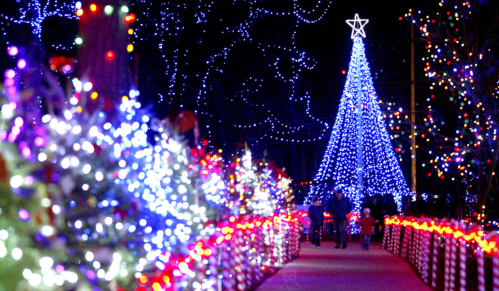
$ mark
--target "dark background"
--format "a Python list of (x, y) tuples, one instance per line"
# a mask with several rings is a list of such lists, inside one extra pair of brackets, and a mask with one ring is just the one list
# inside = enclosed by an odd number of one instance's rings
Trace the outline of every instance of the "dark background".
[[(307, 189), (302, 183), (313, 180), (327, 144), (345, 82), (353, 42), (350, 37), (352, 29), (344, 22), (358, 13), (360, 17), (370, 19), (365, 27), (366, 37), (364, 41), (375, 88), (383, 103), (382, 108), (387, 114), (401, 107), (409, 114), (410, 106), (410, 22), (398, 19), (412, 6), (411, 1), (351, 1), (273, 0), (248, 2), (240, 0), (221, 1), (132, 1), (131, 10), (139, 19), (133, 25), (136, 34), (131, 38), (136, 50), (131, 56), (130, 65), (137, 63), (138, 85), (141, 101), (149, 105), (157, 117), (174, 119), (177, 114), (184, 110), (195, 111), (200, 122), (201, 135), (209, 140), (211, 146), (224, 149), (225, 158), (229, 160), (248, 143), (256, 159), (271, 160), (285, 169), (294, 180), (299, 204)], [(55, 54), (76, 55), (76, 48), (72, 43), (77, 32), (77, 21), (59, 17), (48, 17), (42, 22), (43, 28), (40, 46), (46, 59)], [(5, 54), (8, 44), (31, 45), (37, 38), (30, 35), (31, 25), (13, 23), (3, 18), (0, 24), (4, 29), (0, 45), (0, 63), (3, 69), (15, 66), (14, 60)], [(389, 132), (399, 137), (392, 140), (393, 146), (403, 148), (398, 154), (406, 180), (410, 183), (409, 125), (401, 122), (400, 129)], [(296, 15), (281, 16), (267, 15), (255, 16), (256, 11), (293, 12), (295, 3), (304, 9), (318, 8), (310, 14), (310, 19), (321, 15), (329, 2), (330, 7), (322, 19), (316, 23), (297, 22)], [(289, 101), (293, 90), (290, 82), (283, 82), (276, 74), (291, 78), (295, 69), (301, 69), (294, 89), (295, 97), (310, 96), (310, 113), (317, 121), (307, 116), (307, 101)], [(26, 5), (29, 1), (7, 0), (0, 8), (1, 13), (17, 18), (20, 5)], [(270, 116), (290, 127), (303, 126), (294, 133), (284, 134), (285, 127), (272, 127), (263, 121)], [(292, 58), (300, 57), (296, 52), (303, 53), (315, 66), (311, 71), (292, 62)], [(417, 66), (416, 78), (418, 98), (425, 99), (426, 86)], [(224, 47), (231, 49), (223, 63), (219, 57), (212, 62), (219, 71), (207, 64), (211, 56), (224, 51)], [(423, 172), (418, 180), (420, 192), (432, 187), (432, 183), (425, 183), (426, 176)], [(279, 141), (268, 137), (271, 135), (289, 140), (305, 140), (306, 142)], [(256, 88), (259, 92), (243, 93), (245, 99), (241, 98), (240, 90)], [(203, 89), (203, 79), (208, 89), (199, 102), (199, 91)], [(237, 32), (244, 22), (248, 38)], [(235, 128), (234, 124), (258, 126), (247, 128)], [(249, 77), (260, 80), (252, 85), (247, 81)], [(292, 48), (293, 52), (281, 50), (278, 46)], [(279, 71), (273, 64), (279, 56)], [(417, 42), (416, 62), (421, 45)], [(322, 135), (323, 139), (307, 142)], [(321, 122), (329, 123), (328, 130)], [(263, 53), (261, 47), (269, 47)], [(294, 44), (292, 37), (296, 29)], [(209, 72), (209, 77), (202, 79)]]

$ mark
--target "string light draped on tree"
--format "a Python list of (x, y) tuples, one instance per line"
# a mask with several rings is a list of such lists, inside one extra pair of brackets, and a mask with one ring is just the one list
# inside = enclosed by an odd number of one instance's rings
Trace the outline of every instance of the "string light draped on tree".
[[(17, 24), (26, 24), (31, 26), (33, 35), (34, 35), (40, 39), (42, 38), (43, 22), (49, 18), (75, 19), (78, 17), (74, 14), (75, 8), (74, 0), (72, 0), (38, 1), (40, 0), (28, 1), (22, 1), (18, 0), (16, 1), (8, 1), (10, 2), (7, 8), (11, 5), (14, 6), (13, 2), (17, 3), (15, 8), (11, 10), (12, 14), (8, 13), (0, 13), (0, 29), (4, 35), (7, 34), (6, 28), (8, 28), (12, 23)], [(16, 25), (17, 29), (20, 27)]]
[(413, 23), (420, 36), (425, 42), (421, 57), (423, 72), (430, 91), (426, 97), (425, 116), (418, 128), (420, 151), (428, 156), (422, 165), (429, 179), (435, 179), (439, 184), (446, 183), (460, 188), (459, 200), (464, 206), (467, 216), (475, 216), (478, 220), (491, 209), (497, 209), (499, 197), (496, 185), (496, 175), (499, 158), (498, 120), (499, 78), (499, 51), (498, 47), (499, 27), (496, 22), (499, 9), (499, 1), (439, 1), (427, 12), (415, 9), (404, 16)]
[[(304, 72), (313, 70), (318, 62), (306, 54), (296, 41), (305, 26), (321, 21), (331, 6), (331, 1), (311, 1), (301, 0), (289, 1), (290, 5), (276, 4), (276, 1), (188, 1), (182, 4), (178, 1), (158, 1), (136, 0), (132, 5), (137, 14), (137, 25), (132, 35), (132, 41), (140, 47), (140, 41), (147, 37), (148, 29), (155, 32), (149, 37), (151, 41), (162, 40), (157, 45), (160, 58), (153, 61), (166, 67), (164, 79), (168, 91), (159, 95), (159, 102), (174, 102), (177, 107), (191, 106), (202, 123), (209, 139), (225, 139), (234, 137), (233, 130), (246, 133), (245, 138), (250, 137), (249, 144), (273, 141), (303, 143), (325, 139), (330, 126), (312, 114), (310, 105), (314, 93), (300, 88), (301, 80), (305, 77)], [(262, 26), (266, 26), (265, 33), (254, 33)], [(230, 114), (218, 109), (230, 107)], [(221, 92), (217, 84), (226, 84)], [(147, 49), (155, 53), (149, 43)], [(241, 53), (247, 57), (241, 58)]]
[(354, 29), (352, 36), (354, 43), (347, 78), (336, 119), (327, 148), (307, 200), (309, 203), (315, 195), (323, 199), (327, 198), (327, 194), (333, 187), (341, 187), (346, 195), (351, 198), (358, 212), (364, 193), (371, 195), (376, 194), (387, 195), (392, 193), (400, 211), (402, 196), (411, 194), (396, 159), (379, 105), (365, 54), (365, 49), (361, 36), (365, 36), (363, 27), (367, 22), (356, 15), (354, 20), (346, 21)]

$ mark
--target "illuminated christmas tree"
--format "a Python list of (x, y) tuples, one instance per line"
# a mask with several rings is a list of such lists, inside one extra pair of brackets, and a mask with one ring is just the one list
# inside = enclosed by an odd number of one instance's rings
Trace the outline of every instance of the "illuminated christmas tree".
[(259, 184), (259, 178), (256, 172), (256, 168), (252, 160), (252, 156), (250, 151), (246, 148), (244, 155), (240, 158), (236, 156), (235, 161), (231, 165), (229, 172), (230, 189), (231, 197), (230, 207), (232, 208), (232, 212), (238, 215), (258, 215), (262, 209), (259, 208), (264, 206), (259, 204), (260, 197), (259, 194), (266, 195), (265, 193), (260, 193)]
[(333, 130), (326, 150), (307, 201), (311, 201), (316, 196), (327, 200), (327, 194), (335, 187), (341, 187), (346, 195), (351, 198), (355, 206), (355, 211), (359, 210), (361, 200), (365, 194), (378, 194), (385, 195), (392, 194), (400, 209), (403, 194), (408, 196), (410, 192), (395, 156), (380, 108), (370, 73), (361, 36), (365, 37), (363, 27), (369, 20), (360, 19), (356, 13), (355, 20), (348, 20), (349, 25), (353, 27), (352, 36), (354, 43), (345, 86)]

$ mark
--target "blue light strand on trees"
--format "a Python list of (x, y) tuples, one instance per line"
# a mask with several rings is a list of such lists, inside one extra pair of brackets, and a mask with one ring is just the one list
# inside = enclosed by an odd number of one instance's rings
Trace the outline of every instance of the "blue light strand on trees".
[[(341, 187), (346, 195), (350, 197), (355, 206), (354, 211), (358, 212), (363, 197), (361, 193), (388, 195), (392, 193), (400, 211), (402, 196), (411, 194), (394, 153), (375, 91), (365, 53), (364, 45), (361, 37), (355, 36), (354, 43), (346, 83), (340, 103), (339, 109), (329, 142), (309, 195), (305, 201), (311, 201), (314, 195), (327, 200), (327, 193), (335, 187)], [(357, 155), (357, 112), (358, 81), (360, 77), (362, 124), (363, 128), (362, 137), (363, 150), (362, 161), (364, 187), (359, 190), (357, 170), (358, 166)]]
[[(291, 11), (277, 12), (258, 7), (258, 3), (249, 1), (249, 17), (242, 22), (229, 27), (221, 34), (230, 34), (236, 38), (233, 44), (223, 49), (224, 61), (233, 46), (245, 42), (255, 44), (262, 53), (270, 48), (297, 55), (291, 58), (293, 69), (293, 76), (287, 81), (279, 71), (279, 61), (275, 62), (276, 77), (290, 83), (293, 91), (289, 97), (289, 102), (300, 102), (309, 97), (303, 96), (296, 97), (295, 86), (302, 68), (310, 70), (315, 66), (315, 61), (305, 57), (305, 53), (298, 50), (295, 43), (295, 37), (300, 23), (315, 23), (323, 19), (330, 7), (331, 1), (318, 1), (308, 9), (302, 8), (299, 0), (294, 0)], [(0, 15), (7, 21), (11, 21), (19, 24), (24, 23), (31, 25), (34, 33), (40, 38), (43, 27), (43, 21), (48, 17), (61, 17), (71, 19), (78, 19), (74, 12), (81, 7), (81, 2), (69, 1), (23, 1), (20, 5), (21, 16), (17, 17), (6, 15)], [(275, 17), (296, 18), (296, 28), (291, 35), (292, 43), (290, 48), (274, 45), (257, 44), (250, 34), (253, 21), (265, 17)], [(301, 127), (290, 130), (287, 122), (277, 117), (275, 113), (260, 121), (259, 125), (266, 126), (270, 131), (259, 137), (257, 142), (268, 138), (279, 141), (296, 142), (306, 142), (320, 140), (328, 129), (328, 124), (310, 115), (310, 102), (307, 100), (302, 107), (307, 112), (305, 116), (310, 118), (312, 124), (318, 124), (321, 128), (313, 138), (307, 139), (296, 138), (298, 130), (305, 130)], [(156, 34), (162, 39), (169, 37), (179, 37), (185, 27), (185, 22), (182, 17), (184, 12), (189, 8), (189, 4), (176, 4), (167, 2), (160, 5), (162, 9), (160, 22), (154, 24)], [(169, 81), (167, 96), (179, 99), (181, 109), (184, 105), (185, 91), (187, 74), (178, 72), (179, 66), (184, 65), (179, 63), (179, 58), (186, 58), (189, 53), (189, 49), (181, 50), (177, 45), (172, 56), (162, 55), (169, 65), (166, 71)], [(214, 1), (195, 4), (195, 14), (198, 25), (206, 25), (208, 15), (213, 11)], [(204, 103), (212, 98), (203, 99), (197, 102), (199, 113), (210, 118), (214, 124), (217, 119), (213, 114), (208, 112)], [(162, 53), (171, 48), (171, 41), (168, 46), (159, 43), (159, 49)], [(218, 69), (211, 63), (205, 74), (211, 74)], [(200, 44), (206, 36), (206, 29), (202, 27), (203, 33), (199, 41)], [(256, 89), (249, 89), (246, 95), (250, 96), (256, 93)], [(135, 30), (132, 35), (138, 40), (143, 40)], [(214, 93), (210, 89), (200, 93), (204, 95)], [(139, 28), (144, 27), (144, 20), (138, 24)], [(249, 125), (243, 123), (234, 125), (236, 127)], [(160, 102), (164, 100), (163, 94), (160, 94)], [(54, 48), (65, 48), (60, 45), (55, 45)], [(0, 27), (5, 30), (6, 22)], [(207, 87), (203, 84), (204, 88), (212, 88), (209, 83)], [(218, 58), (218, 55), (213, 55), (211, 59)], [(140, 3), (145, 1), (135, 1), (134, 4)], [(27, 18), (32, 14), (37, 17)], [(82, 41), (78, 37), (75, 41)], [(206, 129), (211, 133), (211, 128)], [(148, 17), (148, 13), (143, 16)]]
[(42, 22), (49, 17), (60, 17), (70, 19), (77, 19), (75, 12), (75, 1), (69, 0), (61, 0), (47, 1), (43, 4), (41, 0), (35, 0), (31, 1), (15, 1), (19, 3), (19, 17), (10, 16), (0, 13), (0, 22), (0, 26), (5, 33), (5, 22), (13, 22), (17, 24), (29, 24), (32, 28), (33, 34), (41, 39), (41, 36), (43, 28)]
[[(255, 127), (262, 128), (267, 122), (271, 132), (262, 134), (257, 141), (258, 142), (269, 138), (276, 141), (295, 142), (308, 142), (322, 139), (329, 127), (327, 123), (321, 121), (310, 114), (309, 92), (305, 92), (305, 96), (296, 97), (296, 83), (300, 77), (301, 67), (310, 70), (315, 67), (316, 62), (309, 58), (305, 57), (305, 52), (301, 52), (297, 50), (295, 40), (296, 35), (301, 18), (296, 19), (295, 29), (291, 36), (291, 47), (275, 45), (265, 45), (260, 43), (256, 44), (256, 48), (261, 52), (263, 56), (266, 56), (266, 50), (277, 50), (293, 54), (297, 57), (291, 57), (292, 71), (292, 77), (286, 78), (280, 73), (279, 66), (280, 58), (277, 58), (273, 65), (276, 72), (275, 78), (280, 80), (284, 83), (290, 83), (292, 90), (288, 102), (300, 102), (306, 100), (306, 115), (314, 121), (322, 125), (322, 129), (318, 137), (307, 139), (292, 138), (301, 129), (306, 127), (302, 126), (292, 127), (283, 122), (269, 110), (270, 116), (263, 120), (252, 124), (235, 124), (234, 127), (239, 128), (248, 128)], [(231, 33), (240, 33), (240, 38), (233, 42), (229, 48), (225, 48), (223, 52), (210, 57), (210, 62), (215, 64), (219, 58), (223, 58), (223, 65), (235, 46), (244, 41), (255, 44), (249, 33), (250, 26), (254, 18), (236, 31), (232, 29)], [(265, 9), (255, 8), (256, 11), (261, 13), (255, 13), (255, 18), (271, 15), (272, 16), (291, 16), (295, 13), (276, 13)], [(200, 89), (198, 99), (198, 107), (201, 108), (208, 103), (208, 92)], [(246, 105), (251, 97), (243, 97), (243, 94), (250, 96), (258, 92), (258, 90), (247, 89), (246, 92), (240, 91), (240, 97)], [(207, 70), (203, 79), (203, 88), (210, 88), (208, 77), (211, 76), (213, 66)], [(295, 2), (294, 11), (300, 8)], [(256, 106), (264, 107), (266, 104), (256, 104)], [(329, 8), (329, 4), (324, 12)], [(313, 65), (308, 65), (309, 61)], [(245, 81), (242, 86), (246, 85)], [(201, 110), (201, 114), (205, 113)]]
[[(208, 136), (212, 136), (212, 130), (228, 120), (223, 120), (212, 111), (215, 92), (212, 78), (220, 76), (228, 71), (231, 60), (241, 46), (252, 46), (257, 53), (270, 60), (269, 66), (274, 73), (262, 75), (250, 74), (240, 85), (238, 90), (215, 98), (223, 98), (237, 106), (247, 106), (262, 113), (260, 119), (256, 121), (230, 120), (235, 128), (257, 129), (255, 142), (270, 140), (290, 142), (308, 142), (323, 139), (330, 125), (311, 115), (309, 92), (297, 93), (296, 84), (304, 70), (313, 70), (317, 63), (304, 52), (297, 48), (295, 40), (297, 32), (302, 23), (314, 23), (323, 19), (330, 7), (331, 1), (318, 1), (313, 5), (307, 5), (311, 9), (304, 9), (298, 0), (294, 0), (292, 5), (281, 11), (275, 11), (265, 8), (265, 4), (247, 0), (245, 9), (247, 16), (240, 21), (230, 22), (219, 31), (211, 32), (210, 36), (220, 34), (225, 41), (222, 48), (217, 47), (214, 54), (208, 55), (203, 67), (196, 68), (195, 76), (186, 73), (187, 64), (179, 63), (179, 59), (189, 57), (190, 52), (189, 48), (182, 47), (179, 42), (190, 19), (184, 17), (185, 13), (194, 11), (199, 36), (198, 45), (206, 44), (208, 37), (206, 33), (207, 23), (220, 21), (224, 24), (223, 19), (214, 19), (214, 1), (201, 2), (194, 5), (186, 4), (178, 4), (166, 2), (161, 5), (160, 18), (159, 23), (150, 23), (154, 5), (145, 1), (138, 1), (133, 5), (144, 5), (146, 12), (138, 16), (138, 26), (133, 35), (136, 41), (142, 40), (142, 28), (154, 27), (156, 36), (163, 41), (158, 45), (164, 61), (167, 65), (168, 85), (168, 92), (162, 95), (160, 102), (169, 102), (166, 98), (175, 100), (181, 109), (188, 101), (186, 80), (191, 82), (195, 81), (197, 89), (197, 99), (194, 99), (196, 108), (195, 113), (201, 118), (207, 120), (206, 129)], [(305, 112), (306, 123), (313, 124), (306, 126), (293, 126), (287, 121), (271, 106), (264, 101), (256, 102), (255, 96), (262, 93), (261, 84), (276, 80), (283, 86), (291, 89), (288, 96), (275, 96)], [(263, 43), (255, 39), (253, 31), (254, 22), (277, 17), (295, 22), (289, 41), (284, 45)], [(291, 69), (288, 76), (283, 75), (281, 66), (282, 62), (291, 62)], [(309, 136), (309, 126), (319, 127), (310, 138), (299, 137), (304, 135)], [(240, 1), (233, 1), (232, 6), (240, 5)], [(272, 56), (278, 53), (279, 57)]]

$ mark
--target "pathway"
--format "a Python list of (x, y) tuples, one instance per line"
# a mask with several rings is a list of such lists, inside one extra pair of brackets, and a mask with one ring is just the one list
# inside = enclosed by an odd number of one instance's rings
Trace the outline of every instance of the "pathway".
[(347, 249), (334, 249), (334, 242), (321, 242), (321, 248), (312, 247), (309, 242), (303, 242), (299, 257), (285, 266), (276, 274), (268, 278), (256, 291), (289, 291), (306, 290), (321, 291), (325, 290), (372, 291), (400, 290), (407, 291), (426, 291), (432, 289), (424, 284), (410, 267), (407, 262), (380, 248), (382, 243), (371, 243), (371, 251), (363, 251), (359, 242), (349, 242)]

